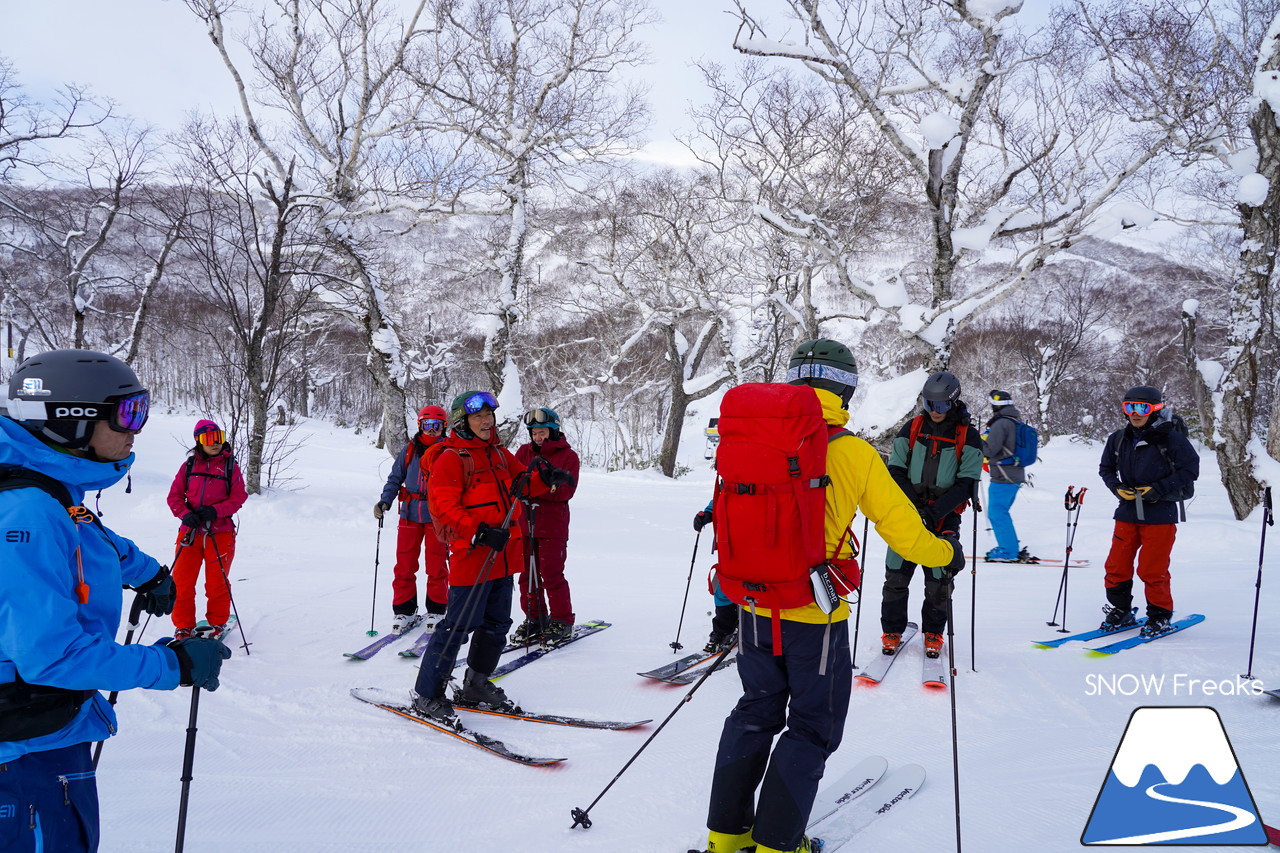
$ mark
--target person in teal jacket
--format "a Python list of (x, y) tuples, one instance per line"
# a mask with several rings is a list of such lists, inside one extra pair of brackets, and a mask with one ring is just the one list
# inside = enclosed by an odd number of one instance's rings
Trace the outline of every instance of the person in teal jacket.
[(82, 350), (60, 350), (26, 359), (10, 380), (5, 417), (0, 417), (0, 656), (0, 819), (0, 848), (8, 853), (96, 851), (99, 836), (97, 795), (90, 746), (111, 736), (118, 729), (113, 706), (97, 691), (142, 688), (173, 690), (181, 684), (216, 689), (221, 661), (231, 653), (220, 641), (200, 638), (146, 645), (116, 643), (125, 586), (134, 588), (154, 616), (171, 612), (175, 596), (168, 569), (105, 526), (82, 505), (85, 492), (109, 487), (125, 477), (133, 461), (132, 440), (146, 422), (150, 397), (127, 364), (101, 353)]

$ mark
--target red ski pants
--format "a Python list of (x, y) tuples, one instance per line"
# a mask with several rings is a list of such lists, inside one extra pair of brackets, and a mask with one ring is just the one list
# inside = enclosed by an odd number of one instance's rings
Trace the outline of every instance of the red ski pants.
[(176, 592), (176, 601), (171, 617), (175, 629), (194, 628), (196, 624), (195, 587), (203, 564), (204, 569), (206, 602), (205, 619), (212, 625), (223, 625), (228, 621), (230, 610), (229, 574), (235, 552), (235, 530), (210, 534), (195, 532), (191, 544), (182, 546), (182, 530), (176, 543), (178, 549), (171, 572)]
[(417, 601), (416, 573), (419, 567), (419, 553), (424, 555), (428, 611), (442, 613), (448, 601), (448, 545), (437, 538), (432, 524), (414, 522), (401, 518), (399, 522), (393, 582), (393, 606)]
[(1111, 547), (1105, 563), (1105, 584), (1108, 589), (1134, 578), (1136, 557), (1136, 574), (1144, 582), (1146, 602), (1170, 611), (1174, 609), (1170, 586), (1170, 555), (1176, 536), (1177, 524), (1138, 524), (1116, 521)]
[(538, 618), (544, 616), (573, 625), (575, 616), (571, 602), (570, 588), (564, 574), (567, 555), (567, 539), (536, 538), (532, 540), (525, 540), (526, 549), (532, 548), (536, 569), (536, 580), (528, 565), (520, 575), (520, 601), (523, 612), (530, 618)]

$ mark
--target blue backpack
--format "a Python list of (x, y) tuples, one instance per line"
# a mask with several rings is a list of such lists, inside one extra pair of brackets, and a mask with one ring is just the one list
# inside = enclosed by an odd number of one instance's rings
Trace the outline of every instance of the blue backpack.
[(1024, 467), (1032, 465), (1037, 461), (1038, 447), (1038, 434), (1036, 430), (1026, 423), (1009, 418), (1014, 421), (1016, 428), (1015, 444), (1012, 455), (1002, 460), (997, 464)]

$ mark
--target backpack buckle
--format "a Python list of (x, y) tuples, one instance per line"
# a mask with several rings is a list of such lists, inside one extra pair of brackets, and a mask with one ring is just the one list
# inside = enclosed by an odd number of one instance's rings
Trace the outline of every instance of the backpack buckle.
[(790, 477), (794, 478), (800, 476), (800, 468), (798, 456), (787, 457), (788, 465), (788, 472)]
[(745, 483), (735, 483), (733, 486), (734, 493), (738, 494), (753, 495), (756, 493), (756, 489), (755, 484)]
[(767, 590), (767, 585), (748, 582), (744, 581), (742, 585), (747, 590), (754, 592), (762, 592)]

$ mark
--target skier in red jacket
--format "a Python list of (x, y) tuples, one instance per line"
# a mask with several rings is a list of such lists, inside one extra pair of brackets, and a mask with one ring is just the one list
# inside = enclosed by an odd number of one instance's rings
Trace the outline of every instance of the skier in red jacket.
[(523, 570), (519, 499), (525, 495), (540, 496), (552, 488), (575, 484), (569, 473), (545, 465), (531, 472), (500, 444), (495, 424), (496, 399), (490, 392), (474, 391), (456, 397), (449, 413), (452, 434), (432, 451), (428, 502), (435, 529), (450, 543), (449, 596), (445, 616), (437, 625), (425, 650), (415, 686), (414, 709), (425, 717), (455, 727), (458, 722), (445, 692), (460, 648), (472, 632), (463, 684), (452, 701), (495, 709), (515, 708), (502, 690), (487, 679), (495, 670), (510, 627), (513, 576)]
[(176, 639), (193, 636), (195, 625), (195, 585), (203, 563), (205, 576), (206, 607), (205, 616), (215, 638), (222, 635), (230, 614), (229, 570), (235, 553), (236, 529), (232, 517), (247, 500), (242, 474), (223, 430), (213, 420), (199, 420), (193, 430), (196, 443), (173, 480), (167, 501), (173, 515), (181, 520), (172, 574), (176, 589), (176, 601), (172, 615)]
[[(564, 575), (570, 519), (569, 501), (577, 490), (575, 485), (552, 488), (548, 494), (525, 499), (525, 512), (522, 516), (522, 531), (528, 543), (526, 557), (529, 566), (520, 579), (520, 604), (526, 618), (513, 635), (512, 642), (529, 644), (539, 641), (550, 643), (561, 642), (571, 635), (575, 619), (569, 585)], [(529, 467), (547, 463), (568, 473), (577, 481), (580, 467), (579, 458), (563, 434), (559, 415), (550, 408), (536, 408), (525, 414), (524, 421), (531, 440), (516, 450), (516, 460)]]
[(426, 491), (429, 470), (426, 466), (430, 448), (443, 440), (446, 414), (442, 407), (427, 404), (418, 413), (418, 431), (398, 453), (379, 500), (374, 507), (374, 517), (380, 520), (398, 496), (400, 504), (393, 586), (393, 633), (401, 633), (419, 623), (416, 578), (421, 553), (425, 564), (426, 583), (425, 618), (426, 627), (433, 628), (445, 611), (448, 592), (448, 546), (436, 536), (429, 511)]

